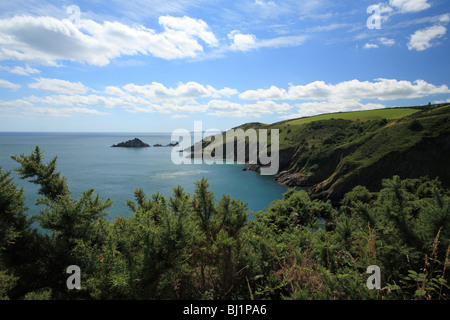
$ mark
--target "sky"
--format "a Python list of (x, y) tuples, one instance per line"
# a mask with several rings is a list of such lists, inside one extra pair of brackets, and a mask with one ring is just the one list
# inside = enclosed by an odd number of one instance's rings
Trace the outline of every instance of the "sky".
[(225, 130), (247, 122), (275, 123), (282, 120), (327, 113), (450, 102), (450, 44), (449, 40), (450, 4), (449, 0), (391, 0), (387, 1), (315, 0), (294, 1), (256, 0), (225, 1), (213, 0), (42, 1), (30, 0), (0, 1), (0, 131), (55, 132), (170, 132), (176, 129), (192, 130), (195, 121), (202, 121), (203, 130), (212, 129)]

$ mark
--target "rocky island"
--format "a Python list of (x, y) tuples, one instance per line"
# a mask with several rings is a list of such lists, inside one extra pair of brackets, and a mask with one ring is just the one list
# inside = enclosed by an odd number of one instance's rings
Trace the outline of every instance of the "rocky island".
[(179, 143), (177, 142), (175, 143), (170, 143), (166, 145), (158, 144), (154, 144), (153, 147), (174, 147), (179, 145)]
[(158, 143), (153, 145), (155, 147), (174, 147), (178, 146), (179, 143), (177, 142), (175, 143), (170, 143), (164, 146), (162, 144)]
[(139, 148), (150, 147), (150, 145), (144, 142), (137, 138), (134, 139), (119, 143), (117, 145), (113, 145), (110, 147), (117, 147), (134, 148)]
[[(151, 147), (149, 144), (145, 143), (139, 139), (137, 138), (134, 139), (119, 143), (117, 145), (113, 145), (110, 147), (116, 147), (135, 148), (140, 148)], [(170, 143), (166, 145), (163, 145), (158, 143), (153, 145), (153, 147), (174, 147), (179, 145), (179, 143), (177, 142), (175, 143)]]

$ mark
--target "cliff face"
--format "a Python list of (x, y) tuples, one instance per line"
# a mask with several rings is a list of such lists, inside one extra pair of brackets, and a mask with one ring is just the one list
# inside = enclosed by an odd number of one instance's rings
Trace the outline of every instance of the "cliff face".
[(399, 175), (402, 179), (409, 178), (418, 178), (424, 176), (432, 178), (438, 177), (444, 186), (450, 187), (450, 171), (448, 166), (450, 159), (450, 133), (448, 132), (434, 138), (427, 138), (419, 142), (413, 146), (402, 151), (394, 151), (387, 154), (378, 160), (366, 166), (358, 166), (349, 164), (343, 159), (334, 166), (337, 161), (337, 153), (330, 157), (329, 162), (334, 169), (327, 177), (323, 176), (307, 176), (301, 172), (296, 172), (293, 170), (286, 170), (279, 173), (275, 176), (275, 180), (290, 186), (301, 186), (308, 187), (307, 191), (312, 198), (324, 199), (328, 199), (333, 202), (337, 202), (348, 192), (358, 185), (362, 185), (373, 191), (381, 190), (381, 183), (384, 178), (390, 178), (394, 175)]
[[(450, 160), (450, 103), (425, 107), (374, 110), (374, 111), (324, 115), (316, 117), (289, 120), (269, 125), (257, 123), (246, 124), (237, 128), (279, 129), (280, 133), (279, 172), (273, 177), (276, 181), (289, 186), (298, 186), (305, 187), (312, 198), (328, 199), (337, 203), (343, 195), (358, 185), (362, 185), (375, 192), (379, 190), (383, 179), (398, 175), (403, 179), (425, 176), (432, 178), (438, 177), (444, 186), (450, 187), (450, 171), (448, 167)], [(260, 165), (249, 165), (248, 170), (259, 171)], [(398, 115), (400, 110), (404, 115), (390, 118), (394, 113)], [(203, 149), (208, 143), (202, 142)]]
[(360, 131), (359, 137), (352, 140), (345, 140), (344, 144), (331, 145), (319, 152), (307, 156), (307, 161), (300, 161), (304, 165), (298, 166), (300, 155), (290, 159), (290, 166), (285, 170), (281, 171), (275, 176), (276, 180), (287, 185), (307, 187), (311, 198), (329, 199), (333, 202), (338, 202), (344, 195), (358, 185), (366, 186), (370, 191), (377, 191), (381, 188), (382, 180), (397, 175), (403, 178), (417, 178), (423, 176), (427, 176), (431, 178), (439, 178), (444, 186), (450, 187), (450, 171), (448, 165), (450, 161), (450, 110), (448, 106), (422, 111), (410, 116), (386, 123), (379, 127)]

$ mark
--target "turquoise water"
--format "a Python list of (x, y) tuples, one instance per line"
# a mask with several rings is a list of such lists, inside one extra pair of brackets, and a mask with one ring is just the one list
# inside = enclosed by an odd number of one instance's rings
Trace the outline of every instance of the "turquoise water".
[[(134, 200), (133, 193), (136, 188), (142, 188), (148, 197), (157, 192), (167, 197), (172, 196), (172, 188), (181, 185), (185, 191), (192, 194), (195, 188), (194, 182), (204, 177), (208, 179), (210, 189), (214, 191), (217, 200), (225, 193), (248, 204), (248, 208), (253, 211), (264, 210), (274, 199), (280, 199), (287, 188), (273, 180), (273, 176), (263, 176), (256, 172), (242, 170), (243, 164), (188, 164), (174, 165), (171, 160), (172, 147), (157, 147), (135, 149), (129, 148), (110, 148), (113, 144), (132, 139), (136, 137), (151, 145), (158, 143), (165, 145), (171, 142), (170, 133), (143, 134), (139, 133), (0, 133), (0, 165), (3, 170), (11, 170), (18, 167), (18, 163), (11, 159), (11, 155), (30, 154), (38, 145), (43, 153), (45, 163), (58, 156), (58, 170), (66, 177), (73, 196), (78, 198), (83, 192), (93, 187), (103, 200), (109, 198), (115, 201), (109, 209), (108, 221), (118, 216), (128, 217), (131, 213), (126, 204), (127, 199)], [(14, 172), (15, 183), (24, 188), (30, 214), (38, 213), (34, 202), (37, 196), (37, 186), (20, 179)]]

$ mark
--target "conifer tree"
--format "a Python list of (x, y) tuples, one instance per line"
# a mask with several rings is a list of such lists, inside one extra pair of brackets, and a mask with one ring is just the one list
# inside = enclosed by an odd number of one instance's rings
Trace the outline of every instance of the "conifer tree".
[(108, 213), (104, 212), (113, 202), (108, 199), (103, 202), (98, 195), (93, 197), (94, 189), (84, 192), (78, 200), (72, 198), (66, 180), (57, 170), (57, 157), (53, 158), (48, 164), (44, 164), (42, 154), (38, 146), (29, 156), (23, 154), (11, 157), (22, 166), (16, 170), (20, 175), (22, 179), (27, 179), (40, 187), (38, 193), (43, 196), (37, 200), (35, 204), (42, 204), (46, 206), (35, 218), (40, 224), (42, 228), (49, 230), (51, 234), (44, 237), (46, 242), (45, 271), (41, 277), (52, 290), (54, 295), (59, 295), (66, 291), (66, 268), (71, 265), (79, 265), (82, 261), (75, 261), (72, 255), (72, 251), (79, 241), (90, 242), (95, 245), (100, 245), (104, 240), (105, 235), (101, 234), (99, 226), (102, 222), (102, 217)]
[[(2, 274), (6, 280), (2, 283), (9, 283), (8, 292), (3, 294), (15, 299), (24, 295), (28, 290), (31, 291), (39, 287), (39, 270), (38, 266), (42, 263), (42, 258), (41, 245), (44, 244), (43, 240), (32, 227), (33, 220), (27, 216), (26, 211), (24, 193), (23, 189), (19, 189), (13, 180), (9, 171), (4, 172), (0, 167), (0, 271), (4, 268), (10, 271)], [(11, 286), (14, 282), (16, 286)]]

